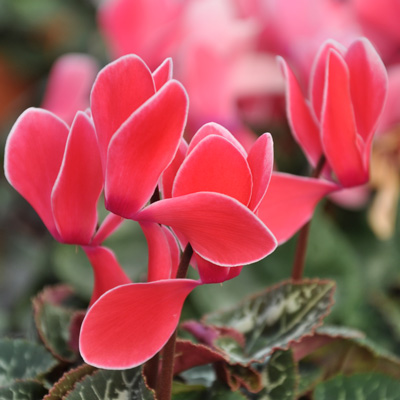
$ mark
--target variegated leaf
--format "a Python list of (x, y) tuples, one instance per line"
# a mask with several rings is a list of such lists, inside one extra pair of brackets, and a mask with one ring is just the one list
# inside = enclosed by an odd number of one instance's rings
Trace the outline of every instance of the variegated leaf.
[(76, 384), (73, 390), (64, 396), (64, 400), (109, 400), (113, 399), (118, 400), (155, 400), (154, 392), (147, 387), (142, 375), (141, 367), (132, 369), (119, 371), (103, 370), (99, 370), (92, 375), (86, 377), (80, 382)]
[(304, 337), (312, 334), (322, 323), (323, 318), (328, 314), (333, 303), (333, 296), (335, 285), (333, 281), (309, 280), (298, 282), (287, 281), (270, 288), (259, 294), (246, 299), (235, 307), (228, 310), (207, 315), (203, 320), (206, 325), (232, 328), (244, 335), (245, 341), (244, 346), (240, 343), (232, 335), (220, 336), (214, 340), (213, 345), (228, 355), (232, 363), (249, 364), (253, 362), (262, 363), (275, 349), (288, 349), (293, 342), (298, 342)]
[(39, 379), (42, 377), (57, 365), (57, 361), (48, 353), (44, 347), (38, 344), (18, 339), (13, 340), (9, 339), (0, 339), (0, 387), (7, 386), (13, 384), (15, 380), (24, 380)]
[(318, 384), (314, 392), (314, 400), (364, 400), (400, 400), (400, 380), (378, 373), (363, 373), (350, 376), (339, 375), (327, 381)]
[(248, 397), (247, 397), (239, 391), (232, 392), (229, 388), (226, 387), (221, 384), (216, 384), (209, 388), (199, 385), (185, 386), (187, 385), (174, 385), (174, 392), (172, 396), (172, 400), (248, 400)]
[(53, 386), (43, 400), (58, 400), (73, 389), (76, 383), (83, 379), (86, 375), (90, 375), (97, 369), (87, 364), (84, 364), (79, 367), (75, 369), (69, 371), (64, 374)]
[(257, 400), (292, 400), (296, 399), (297, 373), (297, 369), (294, 361), (292, 352), (289, 350), (285, 351), (279, 350), (274, 352), (265, 367), (264, 367), (261, 375), (262, 379), (263, 389), (257, 395)]
[(62, 361), (67, 362), (74, 362), (78, 358), (79, 354), (73, 344), (77, 342), (77, 338), (72, 337), (71, 333), (80, 332), (76, 329), (71, 330), (73, 324), (75, 314), (80, 311), (77, 305), (78, 301), (73, 291), (69, 286), (61, 285), (45, 288), (39, 295), (37, 295), (33, 300), (34, 313), (36, 326), (43, 342), (53, 355)]
[(27, 380), (28, 381), (17, 381), (10, 385), (6, 387), (0, 387), (0, 400), (38, 400), (42, 399), (47, 392), (47, 390), (40, 382)]

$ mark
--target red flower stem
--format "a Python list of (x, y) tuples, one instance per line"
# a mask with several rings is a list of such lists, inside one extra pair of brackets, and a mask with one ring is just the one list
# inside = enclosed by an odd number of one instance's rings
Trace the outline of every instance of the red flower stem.
[(147, 361), (145, 365), (144, 370), (147, 382), (146, 381), (147, 384), (150, 388), (155, 389), (157, 384), (158, 372), (160, 356), (158, 352), (157, 354)]
[[(303, 275), (304, 270), (307, 247), (308, 240), (311, 223), (311, 219), (300, 230), (297, 244), (295, 252), (294, 261), (292, 271), (292, 280), (297, 281), (301, 280)], [(326, 160), (324, 155), (322, 155), (318, 162), (318, 163), (311, 175), (312, 178), (318, 178), (321, 173), (324, 166)]]
[[(175, 348), (177, 335), (177, 331), (176, 329), (162, 350), (162, 364), (159, 378), (157, 381), (157, 400), (171, 400), (173, 374), (175, 355)], [(192, 246), (188, 243), (182, 255), (178, 269), (176, 279), (182, 279), (186, 278), (189, 265), (193, 252)]]

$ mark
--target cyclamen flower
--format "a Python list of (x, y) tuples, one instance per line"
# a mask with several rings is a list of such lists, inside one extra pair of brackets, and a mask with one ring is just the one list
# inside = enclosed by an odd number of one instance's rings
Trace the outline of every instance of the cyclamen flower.
[[(210, 123), (203, 126), (194, 136), (189, 146), (182, 142), (178, 154), (173, 163), (163, 174), (162, 185), (162, 192), (165, 198), (177, 198), (191, 194), (205, 192), (226, 195), (248, 208), (251, 213), (255, 213), (262, 199), (266, 194), (271, 175), (273, 164), (273, 146), (271, 134), (265, 133), (255, 142), (248, 155), (243, 147), (231, 133), (220, 125), (214, 123)], [(240, 273), (241, 267), (234, 264), (226, 265), (220, 261), (217, 266), (211, 259), (207, 260), (195, 252), (195, 259), (202, 283), (218, 283), (232, 278)], [(269, 237), (264, 234), (259, 247), (270, 252), (274, 250), (276, 246), (275, 238), (271, 235)], [(253, 244), (258, 245), (253, 236), (251, 224), (248, 228)], [(239, 245), (240, 251), (244, 252), (248, 251), (246, 246)], [(177, 232), (184, 244), (188, 240)], [(249, 223), (254, 224), (257, 219), (249, 218)], [(218, 234), (212, 234), (213, 239), (220, 234)], [(232, 219), (240, 217), (235, 215)]]
[[(133, 283), (116, 287), (103, 294), (90, 308), (83, 322), (80, 339), (80, 351), (86, 362), (101, 367), (112, 369), (128, 368), (142, 364), (162, 348), (176, 328), (185, 297), (201, 283), (227, 280), (234, 275), (221, 276), (220, 271), (214, 270), (214, 280), (209, 276), (199, 281), (188, 279), (175, 279), (178, 260), (178, 246), (171, 232), (164, 226), (170, 226), (184, 244), (190, 243), (197, 255), (220, 270), (254, 262), (266, 256), (276, 248), (276, 241), (267, 227), (254, 213), (266, 191), (272, 168), (272, 144), (270, 136), (265, 134), (254, 146), (254, 150), (248, 155), (230, 133), (216, 125), (207, 125), (201, 129), (189, 148), (188, 155), (175, 180), (174, 176), (186, 149), (182, 136), (187, 109), (187, 100), (183, 87), (170, 78), (170, 63), (166, 61), (158, 71), (166, 72), (160, 85), (154, 85), (152, 75), (138, 57), (126, 56), (105, 68), (96, 81), (92, 94), (92, 111), (103, 156), (103, 171), (105, 179), (106, 205), (111, 211), (139, 222), (147, 238), (149, 249), (149, 271), (147, 283)], [(163, 198), (149, 205), (146, 204), (150, 199), (163, 171)], [(135, 90), (124, 90), (127, 75), (140, 79)], [(141, 95), (144, 91), (149, 97), (143, 101)], [(128, 108), (134, 112), (129, 115)]]
[(13, 187), (31, 204), (55, 239), (63, 243), (85, 245), (89, 244), (95, 231), (97, 222), (97, 213), (96, 206), (103, 186), (99, 153), (96, 149), (97, 145), (93, 124), (89, 117), (83, 112), (78, 112), (70, 129), (65, 122), (50, 112), (40, 109), (30, 108), (19, 117), (8, 137), (5, 150), (5, 175)]
[[(130, 55), (121, 58), (104, 68), (98, 76), (94, 85), (91, 98), (91, 109), (98, 139), (105, 182), (105, 207), (117, 215), (144, 223), (157, 223), (169, 226), (186, 237), (196, 252), (209, 261), (217, 264), (234, 266), (254, 262), (266, 256), (276, 244), (268, 228), (244, 205), (228, 193), (218, 191), (213, 193), (204, 190), (188, 191), (172, 198), (165, 198), (153, 204), (147, 205), (157, 186), (161, 174), (173, 160), (181, 142), (188, 109), (188, 100), (184, 87), (172, 78), (172, 63), (168, 59), (152, 74), (142, 60), (136, 56)], [(203, 172), (197, 169), (200, 180)], [(222, 172), (215, 169), (215, 176)]]
[(51, 112), (42, 109), (30, 108), (19, 117), (8, 137), (5, 150), (5, 176), (13, 187), (31, 204), (55, 239), (62, 243), (81, 245), (87, 254), (95, 273), (95, 286), (91, 302), (97, 300), (98, 296), (113, 287), (130, 281), (119, 265), (111, 251), (98, 245), (121, 223), (121, 218), (114, 215), (107, 217), (100, 229), (96, 232), (97, 220), (97, 203), (103, 187), (100, 158), (93, 123), (85, 113), (78, 111), (71, 127)]
[(385, 100), (387, 89), (387, 75), (384, 65), (373, 47), (367, 39), (360, 39), (353, 42), (347, 50), (338, 43), (331, 41), (325, 42), (316, 58), (310, 79), (309, 100), (304, 98), (293, 73), (282, 58), (280, 60), (287, 82), (287, 112), (293, 135), (305, 153), (311, 164), (315, 166), (324, 154), (328, 167), (343, 187), (353, 187), (366, 183), (369, 178), (369, 165), (372, 141)]
[(151, 198), (161, 174), (171, 161), (177, 151), (186, 121), (188, 102), (186, 93), (182, 85), (172, 78), (172, 63), (168, 58), (153, 74), (141, 59), (134, 55), (127, 55), (106, 66), (99, 74), (93, 86), (91, 97), (91, 111), (96, 129), (104, 180), (105, 204), (107, 209), (125, 218), (132, 218)]

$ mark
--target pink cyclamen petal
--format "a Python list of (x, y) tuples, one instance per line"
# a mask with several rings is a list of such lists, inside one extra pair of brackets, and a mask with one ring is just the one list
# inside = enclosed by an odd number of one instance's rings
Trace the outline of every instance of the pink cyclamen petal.
[(271, 177), (274, 162), (273, 151), (273, 142), (272, 137), (268, 132), (259, 137), (250, 150), (247, 160), (252, 173), (253, 185), (252, 195), (249, 207), (252, 211), (255, 211), (266, 194)]
[(250, 264), (263, 258), (272, 252), (276, 247), (276, 240), (267, 227), (246, 207), (236, 200), (222, 194), (206, 192), (199, 192), (160, 201), (152, 204), (136, 215), (134, 219), (157, 222), (170, 226), (185, 236), (197, 253), (210, 262), (225, 266), (238, 266), (244, 264)]
[(51, 69), (44, 98), (41, 107), (54, 113), (69, 124), (71, 124), (78, 110), (85, 111), (89, 106), (90, 91), (98, 71), (98, 64), (95, 58), (85, 54), (71, 53), (62, 56), (58, 58)]
[(258, 215), (263, 222), (270, 228), (280, 244), (291, 238), (304, 224), (310, 220), (317, 204), (323, 197), (332, 192), (340, 188), (335, 184), (318, 179), (299, 177), (292, 175), (280, 173), (273, 173), (267, 194), (262, 201), (258, 210)]
[(95, 301), (107, 291), (121, 285), (130, 284), (131, 281), (120, 266), (113, 252), (109, 248), (98, 246), (84, 246), (83, 248), (92, 266), (94, 275), (94, 286), (90, 303), (90, 307)]
[(369, 41), (364, 38), (356, 41), (352, 43), (345, 56), (345, 60), (349, 70), (350, 78), (350, 89), (358, 133), (366, 143), (370, 142), (377, 126), (378, 120), (382, 112), (386, 97), (388, 84), (387, 72), (383, 63), (378, 54)]
[(157, 91), (168, 81), (172, 79), (173, 73), (172, 59), (171, 58), (167, 58), (152, 74), (155, 86), (156, 91)]
[(174, 180), (179, 169), (185, 158), (187, 153), (188, 145), (186, 141), (182, 138), (177, 152), (173, 160), (169, 166), (165, 169), (162, 175), (161, 184), (161, 190), (164, 198), (168, 198), (172, 197), (172, 191)]
[(103, 68), (98, 75), (93, 87), (91, 95), (91, 110), (97, 133), (100, 148), (100, 152), (104, 171), (106, 164), (107, 153), (109, 143), (112, 137), (126, 119), (140, 106), (155, 93), (155, 89), (153, 79), (150, 71), (144, 62), (138, 57), (134, 55), (128, 55), (117, 60)]
[(341, 55), (334, 50), (330, 50), (328, 57), (324, 101), (321, 116), (321, 124), (322, 140), (325, 154), (329, 164), (341, 184), (346, 187), (359, 185), (365, 183), (368, 179), (369, 170), (365, 168), (362, 157), (362, 148), (356, 128), (349, 84), (349, 72), (345, 63)]
[(164, 234), (167, 239), (169, 245), (169, 249), (171, 260), (171, 266), (172, 266), (170, 274), (171, 278), (176, 278), (176, 275), (178, 270), (180, 259), (180, 250), (177, 239), (168, 227), (162, 226), (162, 228), (164, 232)]
[(200, 128), (193, 137), (189, 145), (188, 154), (197, 146), (199, 142), (211, 135), (215, 135), (220, 136), (230, 141), (232, 145), (236, 147), (245, 158), (247, 154), (244, 148), (240, 143), (227, 129), (220, 125), (216, 123), (207, 123)]
[(64, 243), (85, 245), (89, 243), (94, 233), (97, 223), (97, 202), (103, 186), (100, 157), (93, 124), (84, 112), (78, 112), (72, 125), (66, 145), (63, 161), (51, 195), (51, 201), (55, 223)]
[(178, 324), (183, 303), (188, 294), (197, 286), (200, 282), (186, 279), (169, 280), (138, 284), (131, 284), (117, 287), (104, 294), (89, 310), (82, 325), (80, 339), (80, 351), (83, 358), (86, 362), (97, 367), (109, 369), (126, 369), (140, 365), (152, 357), (163, 347), (175, 330)]
[(172, 261), (168, 238), (167, 237), (162, 226), (157, 223), (151, 222), (141, 222), (140, 225), (146, 238), (148, 246), (148, 276), (147, 281), (150, 282), (165, 279), (171, 279)]
[(68, 126), (60, 119), (53, 114), (45, 110), (29, 108), (18, 119), (14, 125), (7, 139), (5, 150), (5, 176), (13, 187), (32, 205), (52, 235), (58, 240), (60, 239), (53, 217), (51, 203), (51, 192), (60, 168), (69, 131)]
[(174, 80), (170, 80), (149, 101), (144, 104), (125, 122), (114, 136), (109, 146), (106, 175), (105, 190), (106, 205), (107, 209), (126, 218), (132, 217), (149, 200), (155, 189), (161, 174), (173, 159), (178, 148), (186, 121), (188, 106), (188, 100), (185, 90), (181, 84)]
[(314, 114), (318, 121), (320, 120), (324, 96), (325, 81), (326, 77), (326, 65), (329, 52), (333, 49), (339, 54), (344, 54), (346, 50), (344, 46), (337, 42), (333, 40), (327, 40), (321, 47), (315, 59), (310, 76), (310, 93), (309, 93)]
[(103, 241), (115, 231), (125, 220), (121, 217), (112, 213), (109, 213), (100, 226), (94, 236), (92, 240), (91, 245), (96, 246), (100, 245)]
[(195, 261), (200, 278), (200, 281), (204, 284), (217, 283), (221, 283), (229, 280), (239, 275), (242, 269), (242, 266), (231, 267), (227, 267), (216, 265), (204, 259), (200, 256), (194, 252)]
[(293, 136), (303, 150), (311, 164), (315, 167), (322, 153), (322, 148), (318, 124), (315, 120), (311, 111), (310, 105), (305, 99), (302, 93), (299, 85), (293, 73), (282, 58), (277, 58), (280, 62), (286, 81), (286, 107), (287, 115)]
[(199, 142), (186, 158), (179, 170), (174, 183), (173, 192), (174, 197), (192, 193), (205, 191), (225, 194), (236, 199), (247, 206), (250, 200), (252, 189), (252, 178), (250, 169), (246, 160), (236, 147), (233, 146), (230, 141), (220, 136), (210, 135)]

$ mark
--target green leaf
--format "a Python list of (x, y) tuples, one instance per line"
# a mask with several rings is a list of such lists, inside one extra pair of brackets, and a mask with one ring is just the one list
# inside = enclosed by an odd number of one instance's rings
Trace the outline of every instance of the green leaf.
[(214, 384), (211, 388), (207, 388), (203, 386), (197, 385), (185, 385), (181, 384), (177, 385), (174, 382), (174, 392), (172, 396), (172, 400), (244, 400), (248, 399), (245, 395), (238, 391), (233, 392), (228, 388), (220, 384)]
[(13, 384), (16, 379), (33, 379), (40, 378), (57, 365), (57, 361), (47, 351), (44, 347), (38, 344), (18, 339), (13, 340), (9, 339), (0, 339), (0, 386), (7, 386)]
[(0, 387), (0, 400), (40, 400), (47, 393), (47, 389), (39, 382), (35, 381), (18, 381), (6, 387)]
[(396, 400), (400, 399), (400, 381), (379, 373), (362, 373), (349, 376), (340, 375), (328, 381), (318, 384), (314, 392), (314, 400), (356, 400)]
[(393, 377), (400, 380), (400, 359), (386, 351), (367, 339), (359, 338), (349, 338), (339, 337), (335, 340), (331, 341), (305, 358), (305, 362), (314, 364), (316, 367), (321, 368), (325, 371), (325, 377), (330, 377), (337, 374), (342, 373), (347, 375), (356, 373), (369, 372), (379, 372)]
[(69, 286), (62, 285), (45, 288), (33, 301), (35, 321), (39, 334), (43, 342), (53, 355), (62, 361), (67, 362), (72, 362), (76, 361), (79, 355), (78, 349), (73, 347), (72, 343), (77, 342), (77, 338), (72, 337), (71, 325), (73, 321), (74, 315), (78, 312), (76, 304), (78, 301), (73, 291)]
[(207, 315), (204, 319), (204, 323), (214, 326), (234, 329), (244, 335), (245, 341), (244, 345), (231, 335), (221, 336), (216, 339), (213, 344), (228, 355), (233, 363), (249, 364), (253, 362), (263, 362), (275, 349), (287, 349), (292, 342), (301, 340), (303, 336), (312, 334), (329, 312), (333, 302), (333, 296), (335, 285), (333, 281), (309, 280), (294, 283), (290, 281), (285, 282), (268, 289), (257, 295), (248, 298), (232, 309)]
[(62, 398), (66, 394), (72, 390), (77, 382), (78, 382), (87, 375), (92, 374), (96, 369), (96, 368), (86, 364), (84, 364), (79, 367), (75, 369), (71, 370), (67, 372), (61, 377), (59, 381), (55, 383), (43, 400), (58, 400)]
[(109, 400), (113, 399), (146, 400), (155, 400), (154, 393), (152, 390), (148, 389), (142, 375), (142, 369), (140, 367), (132, 369), (119, 371), (103, 370), (99, 370), (90, 376), (85, 377), (82, 381), (76, 384), (74, 389), (65, 396), (63, 400), (89, 400), (96, 399)]
[(311, 363), (308, 363), (303, 361), (303, 362), (298, 363), (298, 368), (299, 378), (297, 390), (297, 396), (300, 397), (306, 393), (312, 390), (316, 385), (318, 383), (322, 381), (324, 377), (324, 370)]
[(277, 351), (273, 353), (262, 373), (262, 378), (265, 386), (263, 390), (258, 393), (258, 400), (294, 400), (296, 395), (297, 375), (297, 368), (294, 361), (292, 352), (289, 350), (287, 351)]

